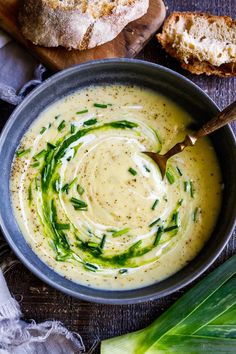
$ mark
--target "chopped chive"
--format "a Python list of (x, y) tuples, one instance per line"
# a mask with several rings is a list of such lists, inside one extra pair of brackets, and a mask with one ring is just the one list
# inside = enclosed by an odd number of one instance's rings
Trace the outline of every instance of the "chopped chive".
[(190, 194), (193, 199), (194, 197), (194, 190), (193, 183), (194, 182), (190, 181)]
[(159, 218), (155, 220), (148, 226), (151, 227), (152, 227), (156, 224), (162, 219)]
[(196, 222), (198, 221), (199, 211), (200, 213), (200, 208), (196, 207), (193, 213), (193, 221)]
[(63, 192), (67, 192), (65, 193), (68, 194), (69, 186), (69, 184), (67, 183), (62, 187), (61, 191)]
[(58, 230), (69, 230), (70, 228), (70, 224), (56, 224), (57, 231)]
[(183, 202), (183, 199), (179, 199), (178, 201), (178, 205), (181, 206)]
[(168, 227), (164, 229), (164, 232), (169, 232), (179, 228), (179, 226), (178, 225), (175, 225)]
[(47, 129), (46, 127), (42, 127), (42, 128), (40, 131), (41, 136)]
[(188, 181), (184, 181), (184, 191), (187, 192), (189, 191), (189, 182)]
[(47, 148), (50, 149), (55, 149), (56, 147), (57, 146), (49, 142), (47, 142)]
[(54, 181), (53, 186), (54, 191), (58, 193), (60, 190), (60, 177), (58, 178)]
[(30, 165), (35, 168), (41, 165), (40, 164), (39, 162), (36, 162)]
[(137, 125), (139, 124), (125, 120), (121, 120), (119, 121), (114, 121), (107, 123), (104, 124), (104, 126), (108, 126), (114, 128), (124, 129), (129, 128), (127, 129), (132, 129), (139, 126)]
[(132, 251), (137, 248), (142, 244), (142, 240), (140, 240), (138, 241), (129, 248), (130, 251)]
[(107, 229), (107, 232), (111, 232), (112, 233), (117, 232), (117, 230), (113, 229)]
[(173, 184), (175, 181), (174, 175), (171, 173), (169, 169), (167, 169), (166, 174), (167, 179), (170, 184)]
[(39, 181), (37, 177), (35, 177), (35, 189), (38, 190), (39, 188), (39, 183), (38, 185)]
[(150, 173), (151, 172), (149, 168), (145, 165), (144, 166), (145, 170)]
[(127, 170), (134, 176), (137, 175), (137, 171), (135, 170), (131, 167)]
[(119, 274), (124, 274), (128, 272), (128, 269), (120, 269), (119, 272)]
[(179, 175), (182, 176), (183, 174), (181, 170), (180, 170), (178, 166), (176, 166), (176, 169)]
[(172, 221), (178, 226), (179, 226), (179, 212), (178, 211), (174, 213), (173, 213), (172, 217)]
[(76, 176), (69, 185), (69, 189), (76, 183), (78, 178)]
[(100, 245), (100, 249), (103, 249), (105, 245), (106, 239), (106, 235), (103, 235)]
[(32, 187), (30, 183), (28, 190), (28, 200), (31, 202), (33, 198), (32, 195)]
[(51, 128), (52, 124), (53, 123), (49, 123), (48, 128), (48, 129)]
[(88, 245), (90, 248), (97, 248), (98, 246), (98, 244), (93, 242), (89, 242)]
[(159, 201), (160, 200), (156, 199), (151, 208), (153, 210), (155, 210), (156, 207), (159, 202)]
[(78, 177), (74, 178), (75, 179), (71, 181), (73, 182), (67, 183), (63, 186), (61, 190), (62, 192), (66, 192), (68, 194), (70, 188), (76, 183), (77, 179), (77, 178)]
[(85, 126), (89, 126), (93, 125), (97, 123), (97, 119), (95, 118), (91, 119), (90, 119), (84, 122), (83, 125)]
[(76, 112), (77, 115), (84, 114), (84, 113), (88, 113), (88, 109), (84, 109), (84, 110)]
[(71, 134), (74, 134), (75, 132), (75, 125), (73, 124), (71, 124)]
[(70, 200), (72, 203), (76, 211), (77, 210), (87, 208), (87, 206), (88, 206), (86, 202), (83, 201), (73, 197)]
[(63, 120), (59, 125), (57, 129), (58, 129), (59, 132), (63, 130), (64, 129), (66, 124), (65, 125), (65, 120)]
[(83, 195), (84, 191), (85, 191), (83, 187), (82, 186), (78, 184), (77, 187), (77, 191), (79, 195)]
[(163, 226), (159, 227), (158, 228), (155, 239), (153, 245), (156, 246), (159, 244), (161, 237), (164, 231), (163, 228)]
[(18, 157), (22, 157), (27, 154), (30, 153), (31, 149), (29, 148), (30, 149), (23, 150), (19, 150), (16, 152), (16, 156)]
[(78, 211), (86, 211), (89, 209), (86, 207), (82, 207), (74, 205), (73, 205), (75, 210)]
[(57, 120), (60, 116), (61, 115), (57, 115), (56, 117), (55, 115), (55, 120)]
[(122, 236), (123, 235), (128, 233), (130, 229), (128, 228), (124, 228), (126, 229), (123, 229), (119, 231), (114, 232), (112, 235), (114, 237)]
[(43, 157), (47, 154), (47, 151), (45, 150), (43, 150), (41, 151), (32, 158), (37, 161)]
[(94, 107), (100, 108), (104, 108), (102, 109), (106, 108), (107, 108), (107, 106), (109, 105), (105, 104), (94, 103)]
[(89, 270), (95, 272), (96, 272), (97, 269), (98, 271), (98, 267), (96, 265), (86, 262), (85, 264), (84, 262), (84, 267)]

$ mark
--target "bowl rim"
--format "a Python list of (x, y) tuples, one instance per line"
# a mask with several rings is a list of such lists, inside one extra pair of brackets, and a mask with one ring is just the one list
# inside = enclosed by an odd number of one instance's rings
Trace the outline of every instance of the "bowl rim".
[[(18, 248), (15, 244), (11, 236), (11, 234), (6, 227), (0, 210), (0, 228), (8, 243), (15, 254), (28, 269), (36, 276), (49, 285), (66, 294), (82, 300), (98, 303), (119, 305), (130, 304), (134, 304), (153, 300), (170, 294), (181, 289), (181, 288), (190, 284), (211, 266), (221, 253), (231, 237), (236, 226), (236, 217), (234, 220), (228, 232), (224, 237), (224, 241), (220, 244), (213, 254), (209, 257), (205, 263), (200, 266), (194, 272), (187, 275), (177, 284), (172, 285), (165, 289), (156, 293), (135, 297), (135, 296), (124, 299), (109, 299), (101, 296), (97, 297), (96, 293), (101, 289), (91, 288), (95, 293), (95, 295), (89, 295), (77, 292), (61, 285), (54, 280), (49, 278), (42, 271), (32, 264)], [(219, 108), (215, 103), (212, 98), (207, 95), (202, 89), (189, 79), (178, 73), (166, 67), (150, 62), (137, 59), (119, 58), (115, 58), (111, 59), (104, 59), (91, 61), (74, 66), (59, 72), (53, 75), (31, 91), (27, 96), (14, 110), (5, 124), (0, 135), (0, 154), (9, 131), (17, 119), (18, 115), (33, 98), (59, 79), (65, 77), (74, 72), (76, 73), (87, 68), (91, 69), (94, 66), (108, 63), (119, 64), (123, 63), (136, 64), (151, 67), (159, 71), (170, 74), (193, 87), (200, 95), (207, 100), (215, 110), (219, 112)], [(233, 141), (234, 146), (236, 146), (236, 138), (230, 124), (226, 128), (231, 136)], [(58, 274), (56, 271), (51, 268), (54, 273)], [(131, 290), (135, 292), (136, 288)], [(40, 259), (34, 251), (33, 251), (39, 259)], [(76, 283), (70, 280), (72, 283)]]

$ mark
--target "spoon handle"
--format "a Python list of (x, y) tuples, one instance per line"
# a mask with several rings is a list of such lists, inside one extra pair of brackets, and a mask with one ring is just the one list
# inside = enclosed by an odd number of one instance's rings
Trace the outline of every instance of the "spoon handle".
[(236, 118), (236, 101), (234, 102), (228, 106), (215, 117), (202, 126), (202, 127), (195, 135), (196, 138), (199, 138), (203, 136), (207, 135), (224, 126), (229, 123), (233, 122)]

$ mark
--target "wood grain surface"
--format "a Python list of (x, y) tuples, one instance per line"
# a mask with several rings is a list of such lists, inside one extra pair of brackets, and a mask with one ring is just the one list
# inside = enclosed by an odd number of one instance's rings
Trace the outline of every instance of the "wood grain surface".
[(0, 27), (11, 34), (48, 67), (54, 70), (60, 70), (71, 66), (77, 64), (91, 60), (106, 58), (123, 57), (134, 57), (139, 53), (147, 42), (160, 27), (165, 17), (166, 10), (162, 0), (150, 0), (150, 5), (147, 13), (141, 18), (128, 24), (125, 28), (114, 40), (96, 48), (83, 51), (73, 50), (69, 51), (62, 47), (56, 48), (45, 48), (35, 45), (23, 38), (18, 25), (17, 17), (20, 0), (0, 0)]
[[(55, 319), (61, 321), (72, 330), (80, 333), (88, 351), (95, 341), (140, 329), (148, 325), (156, 318), (187, 290), (187, 287), (181, 290), (161, 299), (140, 304), (123, 306), (113, 306), (109, 305), (93, 304), (74, 299), (59, 292), (46, 285), (29, 272), (24, 266), (20, 265), (7, 273), (7, 280), (11, 291), (21, 303), (23, 313), (26, 320), (33, 319), (37, 321), (43, 321), (47, 319)], [(161, 64), (181, 73), (201, 87), (221, 108), (227, 105), (231, 102), (236, 99), (236, 78), (226, 79), (216, 77), (194, 76), (180, 68), (179, 64), (168, 56), (160, 47), (154, 38), (140, 54), (138, 58)], [(165, 2), (168, 7), (168, 12), (176, 11), (204, 11), (216, 14), (227, 15), (235, 18), (236, 14), (236, 0), (169, 0)], [(221, 255), (210, 269), (211, 270), (216, 266), (222, 263), (236, 251), (236, 233), (234, 235)], [(7, 119), (12, 108), (8, 105), (2, 102), (0, 105), (1, 111), (1, 117), (0, 124)], [(94, 353), (99, 353), (99, 343)]]

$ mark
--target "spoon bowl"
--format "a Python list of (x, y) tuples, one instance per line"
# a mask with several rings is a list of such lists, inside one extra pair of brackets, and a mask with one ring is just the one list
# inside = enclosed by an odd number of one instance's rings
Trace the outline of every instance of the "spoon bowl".
[(151, 152), (142, 152), (151, 158), (158, 166), (160, 170), (163, 180), (166, 173), (167, 162), (170, 158), (179, 153), (183, 151), (187, 146), (191, 146), (195, 145), (196, 141), (200, 138), (209, 134), (219, 129), (229, 123), (233, 122), (236, 118), (236, 101), (228, 106), (209, 121), (206, 123), (195, 133), (187, 135), (183, 141), (175, 145), (168, 151), (163, 155), (157, 153)]

